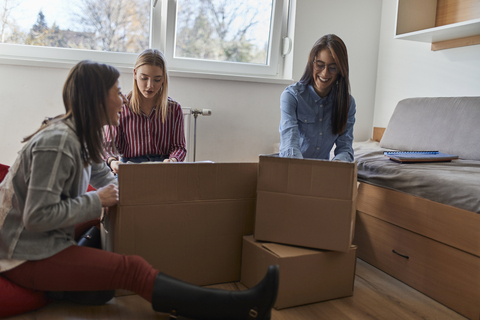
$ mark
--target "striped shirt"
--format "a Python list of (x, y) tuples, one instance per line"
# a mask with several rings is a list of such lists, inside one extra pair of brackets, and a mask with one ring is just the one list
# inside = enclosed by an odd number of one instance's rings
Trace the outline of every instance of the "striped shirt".
[[(161, 118), (156, 117), (154, 107), (148, 116), (142, 111), (140, 115), (135, 114), (129, 107), (124, 107), (120, 114), (119, 127), (112, 127), (112, 133), (116, 148), (120, 156), (127, 158), (153, 154), (162, 155), (167, 155), (171, 158), (176, 158), (179, 162), (184, 161), (186, 154), (186, 146), (184, 130), (184, 119), (181, 107), (178, 103), (169, 97), (168, 102), (167, 119), (163, 124)], [(108, 146), (111, 146), (112, 140), (107, 126), (105, 126), (105, 144), (107, 147), (107, 157), (119, 158), (113, 154)]]

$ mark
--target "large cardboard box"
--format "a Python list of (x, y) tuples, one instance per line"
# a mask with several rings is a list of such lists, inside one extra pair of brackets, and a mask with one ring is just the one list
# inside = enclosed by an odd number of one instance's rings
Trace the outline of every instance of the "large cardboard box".
[(104, 248), (114, 252), (130, 255), (140, 255), (156, 268), (169, 275), (197, 285), (204, 285), (238, 281), (240, 277), (242, 237), (253, 233), (258, 163), (149, 163), (121, 165), (119, 169), (119, 180), (120, 200), (118, 205), (110, 209), (105, 221)]
[(327, 251), (290, 246), (273, 243), (255, 241), (253, 236), (244, 236), (243, 247), (241, 277), (241, 283), (250, 288), (255, 286), (265, 275), (269, 265), (279, 265), (280, 275), (278, 296), (274, 308), (280, 309), (353, 295), (355, 269), (356, 263), (356, 247), (352, 246), (348, 252)]
[(305, 159), (281, 158), (275, 155), (261, 155), (259, 161), (259, 170), (257, 186), (257, 198), (255, 228), (255, 239), (260, 240), (307, 247), (345, 252), (349, 251), (353, 239), (356, 211), (357, 183), (357, 170), (356, 163), (352, 163)]

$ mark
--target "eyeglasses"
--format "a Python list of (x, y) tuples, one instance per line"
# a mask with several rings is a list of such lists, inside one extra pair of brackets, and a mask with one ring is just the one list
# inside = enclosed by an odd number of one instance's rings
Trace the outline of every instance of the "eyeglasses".
[(332, 74), (337, 74), (339, 71), (337, 67), (337, 66), (332, 64), (327, 66), (322, 62), (314, 60), (314, 67), (319, 70), (322, 71), (327, 67), (328, 72)]

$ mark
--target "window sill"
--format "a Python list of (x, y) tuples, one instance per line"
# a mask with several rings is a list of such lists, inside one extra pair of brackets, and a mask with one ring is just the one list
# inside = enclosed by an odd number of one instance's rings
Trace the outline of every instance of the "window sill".
[[(61, 60), (38, 58), (21, 58), (10, 56), (4, 55), (0, 55), (0, 64), (6, 65), (27, 66), (49, 68), (70, 69), (74, 67), (79, 61), (71, 60)], [(111, 65), (116, 67), (120, 72), (133, 72), (132, 67), (125, 64), (120, 64), (110, 63)], [(101, 63), (105, 62), (99, 61)]]
[(219, 74), (209, 73), (195, 72), (191, 72), (171, 70), (168, 75), (171, 77), (177, 77), (198, 78), (202, 79), (223, 80), (234, 81), (255, 82), (277, 84), (292, 84), (294, 80), (290, 79), (286, 79), (271, 77), (266, 77), (241, 75)]
[[(271, 77), (261, 77), (242, 75), (216, 74), (212, 73), (192, 72), (169, 70), (169, 77), (178, 77), (193, 78), (219, 80), (253, 82), (277, 84), (283, 84), (288, 85), (294, 83), (293, 79), (286, 79)], [(0, 64), (6, 65), (27, 66), (50, 68), (71, 69), (79, 61), (69, 60), (63, 60), (61, 61), (53, 59), (41, 58), (36, 59), (26, 58), (21, 58), (5, 55), (0, 55)], [(121, 73), (133, 73), (133, 66), (122, 63), (110, 63), (111, 65), (116, 67)]]

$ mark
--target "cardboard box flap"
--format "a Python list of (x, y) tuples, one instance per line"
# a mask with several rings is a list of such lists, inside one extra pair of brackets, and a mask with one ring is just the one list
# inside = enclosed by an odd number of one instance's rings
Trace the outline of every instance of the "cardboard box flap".
[(256, 190), (258, 163), (177, 163), (173, 164), (167, 163), (144, 163), (140, 164), (124, 164), (119, 167), (120, 205), (138, 205), (196, 201), (243, 199), (256, 197)]
[(357, 191), (357, 167), (356, 162), (345, 162), (311, 159), (280, 158), (278, 155), (260, 155), (259, 164), (258, 184), (257, 189), (260, 191), (264, 191), (321, 197), (341, 199), (347, 200), (355, 198)]
[[(277, 250), (288, 250), (288, 246), (282, 245), (278, 246), (274, 243), (267, 243), (255, 241), (251, 236), (244, 236), (243, 243), (241, 278), (241, 283), (250, 288), (254, 287), (264, 276), (265, 271), (269, 265), (276, 264), (280, 266), (280, 278), (278, 294), (274, 307), (280, 309), (349, 296), (353, 294), (355, 275), (356, 253), (355, 246), (347, 252), (343, 252), (312, 250), (295, 247), (290, 247), (294, 255), (285, 251), (286, 257), (278, 257)], [(277, 252), (270, 251), (265, 246), (269, 247)], [(302, 251), (304, 254), (296, 255)]]
[(302, 256), (313, 254), (317, 254), (323, 250), (314, 250), (300, 247), (284, 245), (276, 243), (262, 243), (262, 247), (270, 252), (280, 258), (284, 258)]

